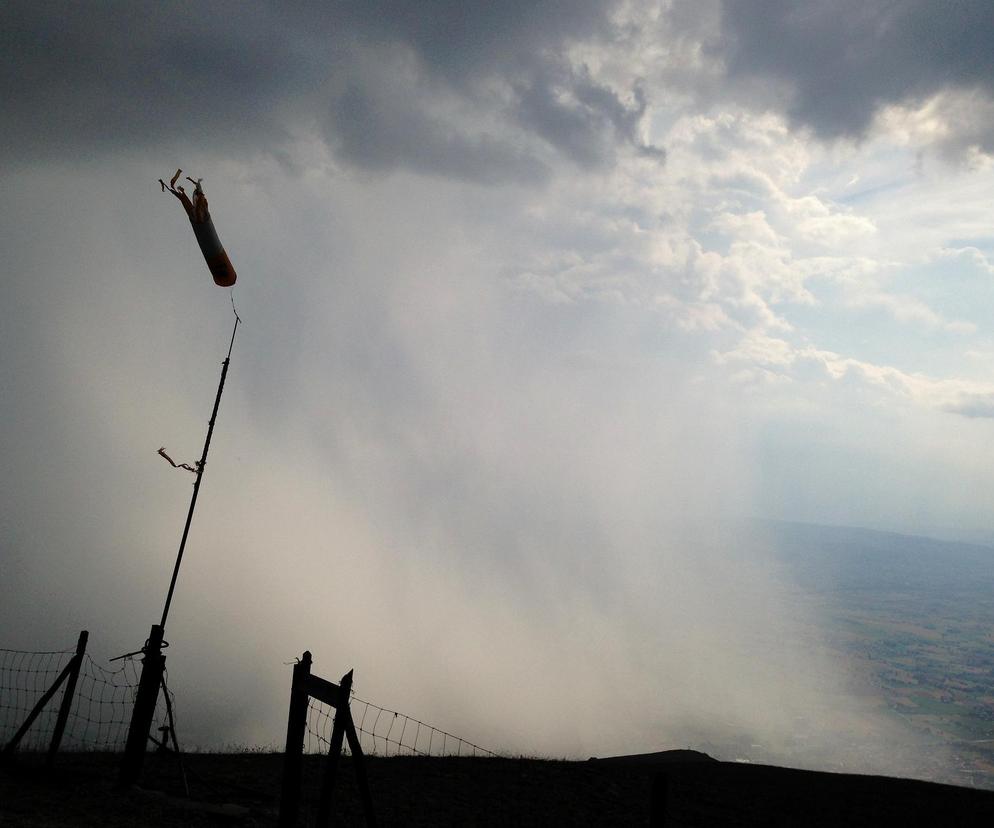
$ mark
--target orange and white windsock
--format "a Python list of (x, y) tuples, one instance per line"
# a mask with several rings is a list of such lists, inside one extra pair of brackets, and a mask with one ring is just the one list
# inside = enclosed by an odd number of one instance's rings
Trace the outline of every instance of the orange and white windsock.
[(226, 287), (234, 286), (236, 279), (236, 273), (214, 227), (208, 208), (208, 203), (201, 185), (202, 179), (186, 179), (195, 185), (192, 202), (182, 186), (177, 187), (176, 183), (182, 171), (178, 169), (168, 185), (161, 179), (158, 179), (163, 191), (167, 190), (179, 199), (187, 213), (202, 253), (215, 283), (219, 286)]

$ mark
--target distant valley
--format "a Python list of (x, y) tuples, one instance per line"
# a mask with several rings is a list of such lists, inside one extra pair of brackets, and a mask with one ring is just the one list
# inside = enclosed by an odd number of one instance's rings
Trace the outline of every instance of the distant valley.
[(867, 530), (770, 522), (761, 524), (785, 577), (794, 584), (808, 609), (819, 619), (822, 639), (834, 654), (853, 666), (871, 703), (920, 738), (921, 749), (901, 758), (921, 777), (994, 789), (994, 548)]

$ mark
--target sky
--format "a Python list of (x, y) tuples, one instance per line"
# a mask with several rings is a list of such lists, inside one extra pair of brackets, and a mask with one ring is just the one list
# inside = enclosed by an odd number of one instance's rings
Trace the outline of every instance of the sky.
[(230, 294), (212, 284), (180, 206), (156, 183), (178, 169), (203, 179), (217, 230), (239, 275), (233, 298), (242, 318), (189, 545), (167, 628), (172, 678), (192, 742), (278, 745), (292, 659), (310, 648), (317, 671), (332, 678), (355, 666), (357, 693), (487, 746), (515, 752), (578, 756), (686, 745), (719, 719), (738, 732), (779, 733), (813, 700), (853, 719), (842, 677), (789, 634), (800, 614), (760, 539), (735, 537), (726, 521), (757, 518), (858, 526), (960, 539), (994, 541), (988, 494), (992, 489), (994, 250), (994, 8), (987, 0), (652, 2), (381, 2), (360, 3), (114, 3), (5, 2), (0, 17), (2, 303), (0, 307), (0, 625), (6, 647), (70, 646), (87, 626), (95, 654), (136, 650), (159, 617), (193, 481), (155, 455), (161, 445), (180, 463), (198, 459), (233, 321)]

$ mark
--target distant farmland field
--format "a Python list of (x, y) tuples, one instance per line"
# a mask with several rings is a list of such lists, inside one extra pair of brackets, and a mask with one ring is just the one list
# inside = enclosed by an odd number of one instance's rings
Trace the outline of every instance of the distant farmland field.
[(829, 646), (854, 665), (875, 692), (879, 706), (922, 736), (949, 750), (954, 766), (942, 769), (922, 764), (922, 777), (994, 789), (994, 548), (852, 529), (776, 524), (771, 528), (779, 557), (826, 628)]

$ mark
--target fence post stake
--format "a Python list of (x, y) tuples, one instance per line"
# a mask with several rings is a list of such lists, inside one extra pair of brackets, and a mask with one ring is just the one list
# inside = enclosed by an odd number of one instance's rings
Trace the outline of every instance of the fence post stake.
[(308, 704), (308, 693), (306, 687), (306, 680), (310, 673), (312, 658), (310, 651), (305, 651), (300, 661), (295, 664), (293, 669), (282, 783), (278, 828), (294, 828), (297, 823), (301, 785), (303, 745), (305, 735)]
[(364, 755), (354, 724), (349, 704), (347, 700), (344, 707), (339, 714), (344, 716), (344, 728), (346, 737), (352, 753), (352, 759), (366, 822), (367, 828), (375, 828), (376, 824), (374, 809), (366, 771)]
[(53, 734), (46, 759), (46, 764), (51, 766), (59, 749), (72, 704), (79, 674), (88, 639), (88, 631), (82, 630), (79, 635), (76, 651), (73, 660), (72, 669), (68, 676)]
[(152, 625), (150, 634), (143, 651), (142, 670), (135, 701), (119, 778), (119, 787), (127, 787), (136, 783), (140, 777), (151, 726), (155, 711), (164, 668), (165, 658), (162, 654), (163, 630), (162, 625)]
[(339, 699), (336, 710), (329, 750), (326, 760), (316, 821), (317, 828), (325, 828), (330, 824), (333, 795), (338, 760), (341, 753), (345, 731), (345, 726), (354, 671), (350, 670), (340, 681)]

